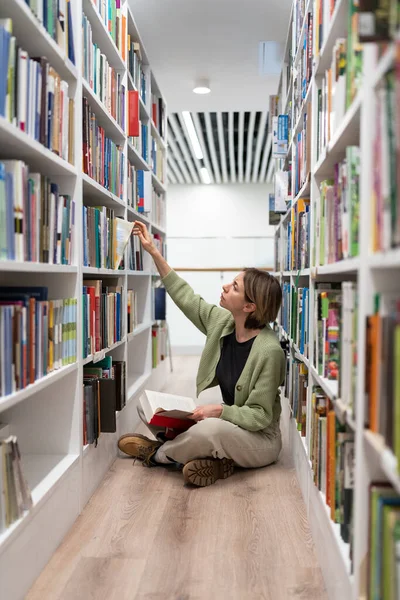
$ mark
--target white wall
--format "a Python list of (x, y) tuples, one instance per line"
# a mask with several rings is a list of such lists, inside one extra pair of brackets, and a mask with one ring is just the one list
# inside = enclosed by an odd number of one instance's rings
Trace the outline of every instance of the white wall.
[[(239, 270), (246, 266), (273, 267), (274, 253), (274, 228), (268, 225), (268, 196), (273, 188), (268, 184), (229, 184), (225, 185), (168, 185), (167, 218), (168, 241), (167, 254), (168, 262), (174, 268), (198, 268), (221, 269), (217, 271), (197, 272), (193, 271), (177, 272), (201, 295), (209, 302), (218, 303), (222, 284), (233, 279), (236, 273), (222, 270), (229, 267)], [(204, 337), (186, 318), (168, 297), (167, 309), (172, 349), (174, 354), (187, 353), (199, 354), (204, 344)]]

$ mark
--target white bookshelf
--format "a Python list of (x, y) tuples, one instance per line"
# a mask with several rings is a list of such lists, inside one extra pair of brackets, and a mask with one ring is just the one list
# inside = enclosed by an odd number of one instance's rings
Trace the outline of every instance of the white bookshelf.
[[(319, 385), (331, 400), (338, 419), (355, 432), (355, 474), (353, 516), (354, 522), (353, 573), (350, 569), (349, 544), (345, 544), (340, 535), (339, 526), (332, 521), (324, 496), (314, 484), (309, 451), (310, 439), (301, 437), (291, 413), (288, 400), (283, 398), (283, 421), (286, 428), (299, 482), (305, 502), (318, 560), (321, 566), (329, 598), (333, 600), (356, 600), (367, 597), (366, 580), (369, 519), (369, 496), (368, 487), (371, 481), (388, 480), (400, 494), (400, 479), (398, 465), (393, 453), (385, 444), (383, 437), (364, 428), (365, 400), (365, 319), (372, 313), (374, 294), (400, 290), (400, 248), (373, 254), (371, 247), (371, 191), (373, 187), (373, 142), (376, 124), (374, 91), (384, 75), (395, 63), (395, 44), (391, 42), (379, 60), (377, 44), (363, 44), (363, 77), (361, 87), (317, 161), (317, 85), (331, 64), (333, 47), (337, 38), (347, 36), (348, 0), (337, 0), (318, 59), (313, 58), (313, 71), (306, 97), (292, 129), (293, 135), (299, 131), (306, 102), (311, 102), (312, 125), (311, 138), (311, 166), (309, 178), (291, 202), (289, 210), (282, 217), (276, 229), (281, 258), (284, 253), (284, 230), (290, 217), (290, 210), (300, 198), (310, 198), (311, 223), (310, 236), (310, 267), (301, 271), (285, 271), (283, 261), (277, 265), (275, 275), (282, 283), (290, 281), (294, 286), (300, 274), (301, 284), (310, 289), (309, 342), (309, 357), (303, 356), (289, 335), (279, 326), (280, 337), (289, 341), (292, 356), (303, 362), (308, 370), (307, 433), (310, 429), (312, 386)], [(357, 391), (354, 399), (356, 420), (345, 399), (341, 398), (337, 381), (330, 381), (320, 376), (314, 366), (313, 345), (314, 338), (313, 317), (315, 283), (320, 282), (357, 281), (358, 290)], [(359, 255), (336, 263), (314, 266), (313, 261), (315, 216), (313, 209), (320, 202), (319, 185), (322, 180), (334, 177), (333, 165), (343, 159), (348, 145), (359, 145), (361, 154), (360, 192)], [(279, 114), (287, 114), (290, 100), (294, 98), (292, 69), (288, 72), (292, 39), (294, 4), (284, 54), (284, 63), (277, 92), (279, 96)], [(288, 157), (294, 158), (294, 144), (290, 142), (287, 159), (274, 160), (270, 172), (288, 167)], [(308, 9), (314, 12), (314, 33), (315, 29), (315, 4), (311, 2)], [(317, 246), (316, 259), (319, 263), (319, 250)], [(298, 60), (298, 54), (294, 53), (294, 61)], [(303, 43), (300, 35), (299, 46)]]
[[(49, 287), (49, 299), (74, 297), (78, 300), (77, 319), (78, 360), (49, 374), (23, 389), (0, 399), (0, 423), (8, 424), (8, 432), (18, 436), (24, 472), (32, 491), (33, 507), (0, 535), (0, 596), (12, 600), (23, 598), (79, 515), (117, 456), (117, 439), (121, 434), (134, 430), (139, 421), (136, 409), (139, 396), (144, 387), (161, 389), (169, 372), (169, 358), (152, 369), (153, 283), (154, 279), (151, 258), (144, 254), (144, 271), (99, 269), (83, 266), (82, 233), (82, 206), (107, 206), (129, 221), (139, 219), (149, 227), (150, 232), (166, 237), (165, 223), (156, 223), (151, 211), (153, 188), (166, 197), (167, 185), (152, 172), (151, 138), (156, 139), (162, 151), (162, 160), (166, 166), (167, 140), (161, 136), (150, 116), (152, 93), (164, 99), (155, 79), (144, 47), (127, 1), (121, 3), (121, 14), (127, 19), (127, 34), (141, 45), (143, 65), (147, 80), (146, 103), (140, 100), (140, 120), (148, 125), (148, 161), (128, 141), (126, 134), (82, 76), (82, 11), (86, 14), (92, 27), (93, 37), (110, 64), (122, 74), (126, 97), (125, 118), (127, 125), (127, 90), (137, 90), (128, 69), (128, 53), (125, 61), (98, 14), (92, 0), (71, 1), (76, 65), (72, 64), (61, 49), (40, 24), (24, 0), (2, 0), (0, 4), (0, 18), (11, 17), (18, 44), (32, 56), (46, 56), (61, 78), (68, 82), (70, 95), (74, 100), (74, 164), (70, 164), (0, 117), (0, 159), (21, 159), (34, 171), (47, 175), (63, 186), (63, 192), (71, 195), (75, 202), (74, 260), (70, 266), (10, 261), (0, 262), (0, 285), (41, 285)], [(82, 345), (82, 286), (85, 278), (96, 278), (119, 283), (123, 288), (123, 312), (126, 311), (126, 289), (135, 289), (138, 297), (138, 325), (132, 333), (126, 334), (126, 316), (124, 312), (122, 340), (84, 359)], [(92, 360), (96, 361), (110, 354), (117, 360), (126, 360), (126, 407), (117, 413), (117, 433), (100, 434), (97, 447), (90, 445), (83, 447), (83, 398), (82, 389), (83, 367)], [(125, 160), (124, 171), (123, 198), (119, 198), (82, 172), (82, 99), (84, 95), (107, 136), (122, 146)], [(145, 202), (150, 211), (142, 214), (127, 205), (127, 159), (136, 167), (146, 172)], [(21, 547), (24, 565), (21, 570)]]

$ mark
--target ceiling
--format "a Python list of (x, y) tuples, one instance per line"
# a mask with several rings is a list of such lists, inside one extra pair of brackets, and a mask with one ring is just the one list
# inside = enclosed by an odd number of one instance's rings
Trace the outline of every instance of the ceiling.
[(170, 113), (168, 121), (168, 179), (170, 183), (189, 184), (196, 184), (203, 183), (200, 171), (201, 167), (206, 167), (212, 183), (263, 183), (267, 181), (267, 168), (271, 153), (271, 138), (268, 134), (268, 120), (266, 111), (232, 111), (230, 112), (191, 113), (194, 126), (204, 158), (199, 161), (195, 156), (185, 123), (181, 113)]
[[(168, 112), (194, 111), (265, 110), (268, 105), (268, 95), (276, 92), (279, 76), (280, 59), (286, 37), (290, 12), (291, 0), (128, 0), (154, 73), (168, 105)], [(271, 74), (259, 75), (259, 43), (265, 41), (278, 42), (277, 60), (271, 60)], [(210, 80), (211, 94), (199, 96), (192, 92), (194, 81), (199, 77), (206, 77)]]
[[(202, 183), (199, 168), (206, 167), (213, 183), (265, 182), (270, 148), (267, 128), (269, 95), (276, 93), (292, 0), (128, 0), (155, 76), (166, 101), (169, 117), (168, 130), (168, 178), (171, 183)], [(204, 162), (195, 158), (182, 117), (182, 110), (191, 112), (197, 135), (203, 150)], [(197, 95), (192, 92), (196, 78), (209, 78), (211, 94)], [(260, 42), (269, 42), (263, 72), (260, 67)]]

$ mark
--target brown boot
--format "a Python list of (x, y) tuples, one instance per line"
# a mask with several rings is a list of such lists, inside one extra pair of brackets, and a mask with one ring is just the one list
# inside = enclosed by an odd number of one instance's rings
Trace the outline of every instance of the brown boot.
[(156, 466), (156, 464), (153, 458), (161, 444), (163, 443), (156, 440), (152, 440), (140, 434), (131, 433), (133, 434), (126, 434), (121, 437), (118, 442), (118, 446), (120, 450), (129, 456), (143, 461), (143, 464), (149, 467)]
[(220, 459), (210, 458), (204, 458), (202, 459), (195, 459), (185, 464), (183, 470), (184, 482), (200, 487), (204, 487), (214, 484), (219, 479), (225, 479), (232, 475), (234, 471), (234, 463), (232, 460), (225, 458)]

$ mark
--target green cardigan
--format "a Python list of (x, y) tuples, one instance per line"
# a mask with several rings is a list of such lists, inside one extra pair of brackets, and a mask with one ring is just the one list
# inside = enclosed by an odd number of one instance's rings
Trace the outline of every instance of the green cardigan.
[[(221, 418), (250, 431), (258, 431), (267, 429), (274, 423), (278, 421), (281, 411), (279, 386), (283, 385), (285, 374), (285, 357), (276, 335), (268, 325), (257, 336), (252, 346), (248, 359), (236, 385), (234, 406), (224, 405)], [(235, 328), (233, 316), (227, 310), (208, 303), (193, 291), (189, 284), (180, 277), (172, 270), (162, 280), (168, 293), (175, 303), (200, 331), (206, 335), (207, 339), (201, 358), (196, 381), (198, 395), (207, 388), (218, 385), (216, 369), (220, 356), (223, 337), (233, 332)]]

